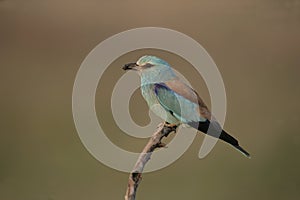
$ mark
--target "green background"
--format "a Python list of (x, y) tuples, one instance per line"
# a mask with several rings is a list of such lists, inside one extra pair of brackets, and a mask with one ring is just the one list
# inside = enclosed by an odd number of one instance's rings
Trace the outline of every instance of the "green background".
[[(300, 60), (300, 0), (256, 0), (252, 1), (224, 0), (213, 1), (171, 0), (160, 1), (112, 0), (108, 1), (48, 0), (30, 0), (26, 1), (8, 0), (0, 0), (0, 116), (1, 120), (0, 133), (0, 199), (7, 200), (123, 199), (127, 184), (128, 174), (111, 169), (94, 159), (83, 146), (75, 129), (72, 116), (72, 88), (77, 71), (86, 55), (99, 43), (114, 34), (136, 27), (153, 26), (169, 28), (185, 33), (199, 42), (208, 52), (216, 63), (222, 75), (226, 89), (228, 108), (225, 129), (238, 138), (243, 147), (252, 154), (252, 159), (247, 159), (223, 142), (219, 142), (208, 156), (200, 160), (197, 155), (203, 139), (203, 134), (199, 133), (188, 151), (178, 160), (168, 167), (158, 171), (144, 175), (138, 191), (138, 199), (297, 199), (300, 193), (299, 156), (300, 138), (299, 134)], [(96, 96), (98, 117), (108, 136), (112, 141), (123, 148), (137, 152), (141, 151), (147, 140), (129, 137), (118, 128), (113, 120), (109, 107), (111, 91), (116, 81), (124, 73), (120, 68), (126, 63), (136, 61), (140, 55), (153, 54), (162, 57), (187, 77), (206, 102), (210, 104), (209, 94), (201, 76), (196, 76), (191, 66), (182, 58), (167, 52), (149, 49), (127, 53), (111, 64), (100, 81)], [(140, 125), (149, 123), (146, 105), (137, 91), (131, 99), (130, 110), (133, 118)]]

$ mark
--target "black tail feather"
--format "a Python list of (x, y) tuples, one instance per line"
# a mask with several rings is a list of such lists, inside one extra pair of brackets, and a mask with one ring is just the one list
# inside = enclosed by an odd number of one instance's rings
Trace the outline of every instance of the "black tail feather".
[[(216, 128), (215, 131), (213, 126), (209, 127), (211, 126), (209, 125), (211, 124), (209, 120), (207, 120), (203, 122), (193, 122), (189, 123), (190, 126), (206, 134), (207, 134), (208, 130), (209, 130), (209, 132), (208, 134), (214, 137), (218, 138), (230, 144), (247, 157), (250, 157), (250, 154), (241, 147), (239, 145), (238, 141), (233, 137), (223, 130), (222, 130), (220, 135), (217, 130)], [(209, 128), (210, 127), (210, 130)]]

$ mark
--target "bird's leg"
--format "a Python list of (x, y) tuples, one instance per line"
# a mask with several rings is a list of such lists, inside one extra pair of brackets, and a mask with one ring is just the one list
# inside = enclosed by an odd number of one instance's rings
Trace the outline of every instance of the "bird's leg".
[(165, 122), (164, 126), (167, 127), (171, 128), (175, 128), (175, 130), (178, 126), (178, 124), (172, 123), (172, 124), (168, 122)]
[[(177, 124), (173, 124), (166, 122), (164, 124), (164, 129), (170, 129), (166, 131), (168, 134), (165, 135), (166, 138), (168, 136), (170, 132), (174, 131), (176, 134), (177, 128), (179, 125)], [(168, 131), (170, 130), (171, 128), (171, 131)]]

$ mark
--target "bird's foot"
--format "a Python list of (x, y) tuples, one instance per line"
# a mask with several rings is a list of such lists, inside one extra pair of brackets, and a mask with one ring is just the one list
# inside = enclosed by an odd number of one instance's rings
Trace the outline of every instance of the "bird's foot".
[(165, 122), (164, 126), (167, 127), (171, 128), (175, 128), (176, 129), (178, 125), (178, 124), (173, 123), (173, 124), (166, 122)]
[(168, 133), (164, 136), (168, 137), (166, 136), (170, 135), (168, 134), (174, 131), (176, 133), (178, 125), (179, 124), (171, 124), (167, 122), (165, 122), (164, 125), (164, 130)]

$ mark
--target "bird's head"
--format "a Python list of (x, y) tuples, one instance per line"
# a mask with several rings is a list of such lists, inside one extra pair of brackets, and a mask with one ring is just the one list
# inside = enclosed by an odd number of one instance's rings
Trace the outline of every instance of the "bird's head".
[(138, 61), (134, 63), (129, 63), (124, 65), (123, 68), (125, 70), (130, 70), (139, 71), (137, 72), (141, 75), (146, 74), (153, 74), (151, 75), (158, 74), (162, 74), (167, 75), (167, 73), (172, 73), (173, 75), (173, 72), (169, 64), (165, 61), (155, 56), (145, 55), (138, 59)]
[(134, 63), (129, 63), (123, 66), (124, 71), (125, 70), (132, 70), (137, 71), (140, 76), (141, 76), (142, 82), (146, 84), (149, 83), (154, 83), (166, 81), (175, 78), (176, 76), (169, 64), (165, 61), (155, 56), (153, 56), (145, 55), (138, 59), (138, 61)]

